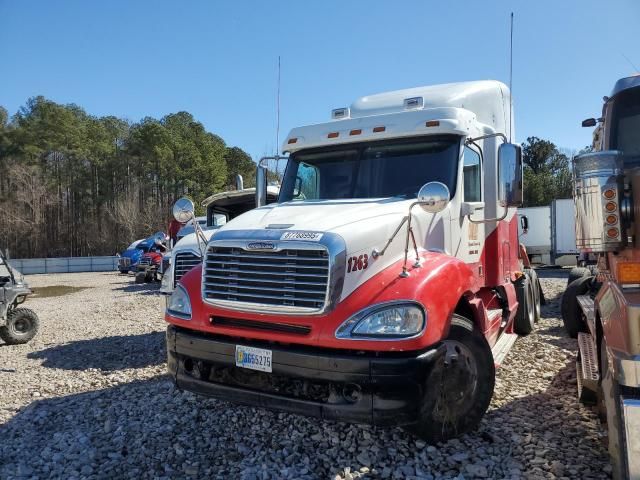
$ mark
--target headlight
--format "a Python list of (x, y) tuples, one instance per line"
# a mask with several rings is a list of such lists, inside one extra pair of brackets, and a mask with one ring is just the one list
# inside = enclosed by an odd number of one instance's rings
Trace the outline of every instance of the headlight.
[(336, 332), (336, 338), (365, 339), (393, 339), (410, 337), (418, 335), (424, 330), (426, 322), (426, 315), (423, 309), (418, 303), (393, 303), (374, 305), (363, 310), (351, 317), (340, 326)]
[[(170, 265), (165, 271), (162, 277), (160, 290), (160, 294), (169, 295), (173, 292), (173, 275), (172, 268)], [(168, 306), (168, 300), (167, 303)]]
[(187, 320), (191, 319), (191, 307), (189, 297), (185, 289), (179, 285), (175, 289), (167, 301), (167, 311), (170, 315)]

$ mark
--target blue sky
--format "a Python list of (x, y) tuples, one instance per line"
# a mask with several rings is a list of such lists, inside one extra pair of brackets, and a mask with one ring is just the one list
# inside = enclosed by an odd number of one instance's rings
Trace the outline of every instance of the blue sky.
[(564, 148), (578, 149), (590, 143), (592, 131), (580, 127), (581, 119), (600, 114), (602, 96), (608, 94), (617, 78), (635, 73), (624, 55), (640, 69), (640, 2), (634, 0), (476, 1), (271, 1), (56, 1), (0, 0), (0, 102), (12, 115), (30, 96), (43, 95), (60, 103), (77, 103), (93, 115), (113, 114), (135, 121), (145, 116), (158, 116), (185, 109), (231, 145), (238, 145), (256, 158), (275, 151), (277, 55), (282, 57), (280, 140), (294, 126), (327, 121), (332, 108), (349, 105), (358, 96), (409, 87), (464, 80), (489, 79), (508, 81), (509, 12), (515, 11), (514, 62), (514, 92), (517, 141), (533, 136), (549, 139)]

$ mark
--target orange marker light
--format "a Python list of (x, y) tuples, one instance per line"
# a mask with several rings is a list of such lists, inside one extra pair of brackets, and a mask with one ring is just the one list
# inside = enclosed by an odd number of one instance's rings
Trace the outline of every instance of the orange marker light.
[(614, 202), (607, 202), (605, 206), (606, 211), (611, 212), (612, 212), (616, 211), (617, 207), (616, 203)]
[(350, 134), (351, 136), (356, 135), (360, 135), (362, 132), (362, 130), (360, 129), (354, 129), (350, 131)]
[(332, 132), (327, 135), (328, 138), (337, 138), (339, 136), (339, 132)]
[(617, 223), (618, 218), (617, 217), (616, 215), (608, 215), (606, 218), (606, 222), (611, 225)]
[(618, 237), (619, 231), (617, 228), (609, 228), (607, 231), (607, 236), (611, 238), (615, 238)]
[(425, 124), (426, 127), (436, 127), (440, 125), (440, 122), (436, 120), (431, 120), (433, 121), (427, 121)]
[(622, 262), (617, 264), (617, 278), (618, 282), (623, 283), (640, 283), (640, 263), (636, 262)]
[(603, 196), (607, 199), (610, 199), (608, 200), (615, 198), (616, 194), (615, 190), (611, 189), (608, 189), (603, 192)]
[(295, 144), (297, 142), (297, 138), (290, 138), (287, 143), (290, 144)]
[(373, 128), (373, 132), (376, 133), (384, 132), (386, 129), (386, 127), (382, 126), (378, 126)]

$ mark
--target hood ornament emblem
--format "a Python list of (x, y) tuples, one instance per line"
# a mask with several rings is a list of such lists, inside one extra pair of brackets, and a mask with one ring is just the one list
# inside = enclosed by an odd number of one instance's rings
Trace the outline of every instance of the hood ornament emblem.
[(246, 249), (249, 250), (275, 250), (276, 248), (276, 244), (272, 242), (252, 242), (247, 244)]

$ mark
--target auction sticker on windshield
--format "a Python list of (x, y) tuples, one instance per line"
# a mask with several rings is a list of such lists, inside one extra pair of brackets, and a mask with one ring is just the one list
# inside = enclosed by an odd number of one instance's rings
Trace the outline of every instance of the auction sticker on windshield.
[(280, 240), (292, 240), (313, 241), (318, 241), (322, 238), (323, 234), (315, 232), (286, 232), (281, 236)]
[(235, 358), (237, 367), (239, 367), (261, 371), (268, 372), (272, 372), (272, 351), (270, 350), (244, 346), (236, 345)]

